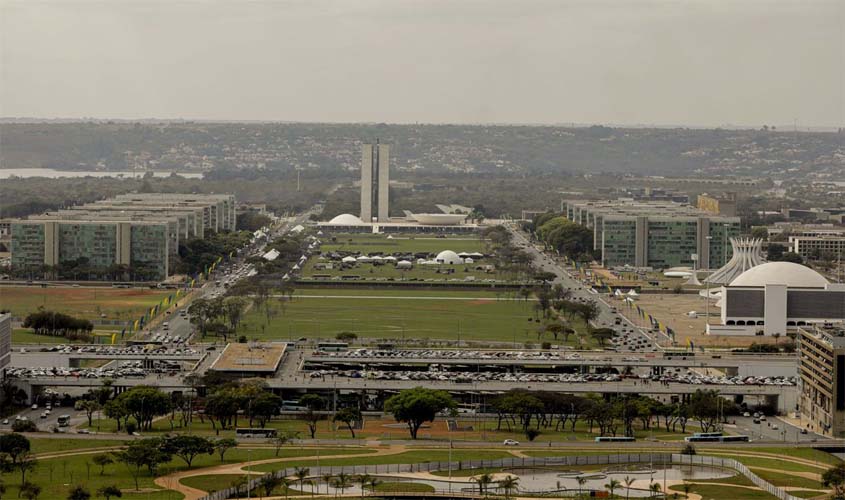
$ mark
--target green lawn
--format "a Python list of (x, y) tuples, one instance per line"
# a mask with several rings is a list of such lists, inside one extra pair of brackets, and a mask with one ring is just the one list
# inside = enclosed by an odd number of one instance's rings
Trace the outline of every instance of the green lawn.
[(818, 491), (802, 490), (792, 490), (788, 492), (795, 497), (806, 498), (810, 498), (819, 496), (824, 494)]
[[(96, 489), (105, 485), (115, 484), (126, 491), (134, 488), (134, 482), (128, 470), (123, 464), (117, 463), (106, 466), (104, 475), (99, 475), (99, 467), (92, 464), (91, 460), (94, 454), (79, 455), (40, 460), (33, 472), (27, 475), (27, 479), (41, 486), (42, 490), (41, 498), (57, 499), (66, 498), (69, 489), (81, 483), (93, 493)], [(225, 456), (225, 463), (238, 463), (250, 460), (275, 459), (275, 450), (271, 448), (248, 448), (240, 447), (230, 450)], [(16, 497), (21, 475), (17, 472), (2, 473), (2, 479), (7, 488), (8, 498)], [(314, 448), (281, 448), (278, 458), (309, 456), (315, 454)], [(221, 464), (219, 455), (198, 455), (193, 464), (194, 469)], [(180, 458), (176, 458), (159, 469), (158, 474), (163, 476), (186, 468), (186, 464)], [(320, 453), (338, 455), (370, 452), (371, 450), (361, 448), (355, 449), (323, 449)], [(150, 499), (160, 500), (182, 498), (177, 492), (169, 491), (150, 492)], [(145, 470), (139, 479), (139, 485), (141, 489), (159, 488), (153, 483), (153, 478)], [(147, 492), (131, 496), (124, 493), (124, 498), (147, 498)]]
[[(43, 335), (36, 334), (31, 329), (17, 328), (12, 330), (12, 344), (42, 344), (47, 345), (70, 344), (82, 343), (82, 341), (76, 340), (70, 340), (64, 337), (57, 336)], [(89, 343), (94, 343), (109, 344), (110, 340), (111, 330), (107, 330), (106, 327), (98, 327), (94, 332), (94, 336), (99, 338), (93, 338)]]
[(134, 288), (128, 289), (118, 289), (106, 287), (84, 287), (80, 288), (62, 287), (53, 287), (45, 288), (21, 286), (23, 287), (0, 287), (0, 309), (9, 309), (14, 316), (22, 318), (41, 307), (51, 310), (89, 319), (98, 319), (104, 314), (106, 318), (124, 320), (135, 319), (173, 292), (156, 290)]
[(780, 448), (775, 447), (771, 448), (753, 448), (754, 451), (784, 455), (818, 462), (822, 464), (834, 465), (842, 462), (842, 459), (831, 454), (811, 448), (794, 448), (786, 447)]
[(708, 453), (708, 455), (720, 456), (724, 458), (732, 458), (750, 467), (757, 467), (770, 468), (788, 471), (822, 473), (827, 468), (822, 464), (820, 468), (784, 460), (780, 460), (773, 458), (766, 458), (750, 457), (739, 455)]
[(750, 469), (761, 478), (771, 483), (776, 486), (786, 486), (810, 489), (823, 489), (823, 486), (817, 481), (798, 476), (791, 475), (787, 473), (779, 473), (753, 468)]
[(65, 438), (61, 439), (57, 438), (30, 438), (31, 448), (31, 452), (36, 454), (51, 453), (58, 453), (66, 451), (93, 448), (98, 448), (120, 446), (124, 445), (126, 441), (106, 439), (75, 439)]
[(471, 235), (465, 235), (442, 238), (434, 236), (391, 235), (379, 234), (339, 234), (323, 236), (320, 249), (324, 254), (336, 251), (359, 252), (366, 254), (379, 253), (383, 254), (428, 252), (436, 254), (444, 250), (451, 250), (457, 253), (464, 252), (471, 253), (475, 252), (484, 253), (488, 251), (486, 241)]
[[(692, 484), (691, 492), (701, 495), (702, 500), (722, 500), (731, 499), (754, 500), (770, 500), (778, 498), (761, 490), (715, 485)], [(683, 493), (683, 488), (679, 485), (669, 487), (670, 491)]]
[[(365, 457), (325, 459), (319, 461), (313, 460), (294, 461), (288, 462), (257, 465), (254, 471), (269, 472), (292, 466), (308, 467), (317, 466), (334, 466), (338, 467), (360, 465), (401, 464), (411, 464), (440, 461), (445, 462), (449, 460), (449, 450), (416, 450), (390, 455), (381, 455)], [(465, 450), (453, 450), (451, 456), (453, 461), (490, 460), (512, 457), (513, 455), (505, 451), (491, 450)]]
[[(409, 339), (450, 339), (499, 341), (523, 343), (538, 343), (537, 329), (541, 324), (534, 321), (535, 313), (533, 301), (498, 300), (495, 294), (470, 291), (462, 294), (436, 291), (416, 291), (414, 295), (387, 295), (381, 290), (352, 290), (313, 289), (306, 291), (310, 295), (341, 296), (333, 298), (299, 298), (291, 302), (276, 300), (273, 305), (276, 312), (268, 324), (264, 309), (252, 308), (241, 323), (237, 334), (257, 339), (289, 340), (303, 337), (317, 339), (333, 338), (339, 332), (350, 331), (362, 338)], [(564, 340), (555, 341), (548, 333), (542, 339), (561, 345)], [(577, 336), (571, 335), (568, 339), (568, 345), (577, 345)], [(583, 324), (577, 322), (574, 326), (579, 332), (584, 330)], [(592, 347), (592, 339), (585, 337), (585, 347)], [(454, 300), (461, 296), (469, 300)]]

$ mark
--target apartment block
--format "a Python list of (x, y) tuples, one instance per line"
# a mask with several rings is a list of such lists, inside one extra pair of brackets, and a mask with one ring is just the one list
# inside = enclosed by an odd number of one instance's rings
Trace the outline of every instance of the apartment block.
[(800, 412), (803, 425), (811, 431), (827, 436), (839, 438), (845, 437), (845, 328), (841, 325), (814, 325), (798, 328), (798, 335), (800, 390)]

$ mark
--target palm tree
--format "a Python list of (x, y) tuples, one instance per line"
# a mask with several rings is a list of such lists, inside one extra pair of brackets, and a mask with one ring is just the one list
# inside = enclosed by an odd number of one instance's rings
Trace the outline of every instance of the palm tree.
[(582, 488), (587, 482), (587, 481), (586, 477), (582, 476), (577, 476), (576, 479), (579, 489), (579, 498), (582, 494)]
[(280, 483), (279, 479), (272, 474), (269, 474), (262, 477), (259, 482), (259, 486), (265, 490), (265, 496), (271, 496), (273, 491)]
[(654, 497), (658, 496), (658, 495), (661, 491), (661, 487), (660, 483), (655, 482), (651, 484), (649, 488), (651, 492), (651, 496)]
[(340, 494), (343, 495), (345, 490), (350, 487), (352, 483), (350, 475), (349, 475), (341, 471), (335, 478), (333, 486), (334, 486), (336, 490), (336, 495), (339, 488)]
[(621, 482), (615, 479), (611, 479), (608, 483), (603, 486), (609, 491), (610, 495), (610, 497), (613, 497), (614, 493), (615, 490), (621, 486)]
[(515, 476), (508, 475), (507, 477), (499, 481), (498, 482), (498, 487), (504, 491), (506, 500), (510, 497), (510, 493), (518, 488), (519, 478)]
[(626, 500), (628, 500), (629, 499), (631, 486), (635, 481), (635, 479), (628, 476), (624, 477), (624, 481), (626, 489)]
[(290, 491), (290, 487), (292, 483), (293, 482), (289, 479), (284, 477), (278, 480), (279, 487), (280, 486), (283, 490), (284, 494), (287, 499), (288, 496)]
[(480, 494), (486, 496), (486, 492), (488, 485), (493, 482), (493, 477), (490, 473), (486, 473), (479, 476), (474, 477), (473, 479), (478, 485)]
[(310, 488), (311, 492), (311, 496), (313, 497), (315, 493), (315, 481), (309, 479), (302, 482), (303, 485), (308, 485)]
[(356, 482), (360, 484), (361, 490), (361, 496), (364, 497), (366, 489), (370, 482), (373, 477), (366, 473), (357, 476), (354, 478)]
[(310, 469), (306, 467), (296, 467), (295, 470), (294, 475), (297, 479), (299, 483), (299, 488), (301, 492), (303, 489), (304, 480), (308, 477), (310, 473)]
[(322, 481), (325, 483), (326, 487), (326, 494), (329, 494), (329, 487), (331, 484), (334, 477), (331, 473), (325, 473), (320, 476)]
[(692, 484), (689, 483), (685, 481), (682, 484), (682, 488), (684, 491), (685, 496), (688, 497), (690, 492), (692, 489)]
[(371, 477), (369, 481), (369, 485), (370, 491), (374, 493), (376, 489), (382, 482), (381, 480), (376, 477)]

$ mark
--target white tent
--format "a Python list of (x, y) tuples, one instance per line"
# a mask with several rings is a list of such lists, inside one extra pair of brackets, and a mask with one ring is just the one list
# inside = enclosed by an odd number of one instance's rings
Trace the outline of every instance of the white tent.
[(469, 257), (470, 255), (470, 253), (466, 252), (459, 252), (458, 255), (459, 257), (464, 258)]
[(294, 270), (299, 270), (300, 268), (301, 267), (297, 264), (296, 264), (291, 268)]
[(474, 262), (474, 261), (472, 258), (468, 257), (465, 258), (464, 259), (464, 263), (467, 264), (473, 264)]
[(268, 261), (273, 261), (277, 258), (279, 257), (280, 253), (277, 249), (272, 249), (266, 253), (262, 255), (262, 258)]
[(304, 226), (300, 225), (298, 225), (291, 229), (291, 232), (297, 234), (301, 232), (305, 229)]
[(417, 259), (417, 264), (422, 265), (427, 263), (427, 260), (422, 258), (418, 258), (420, 259)]
[(411, 262), (406, 260), (404, 260), (397, 262), (396, 267), (396, 268), (403, 269), (408, 269), (412, 268), (412, 264)]
[(636, 297), (640, 295), (635, 291), (637, 290), (632, 289), (626, 294), (631, 297)]
[(383, 260), (384, 259), (380, 256), (372, 256), (371, 259), (374, 262), (382, 262)]
[(372, 260), (369, 256), (363, 255), (361, 257), (360, 255), (357, 259), (358, 262), (362, 262), (364, 263), (371, 262)]
[(469, 256), (476, 259), (483, 258), (484, 256), (483, 254), (476, 252), (472, 252), (474, 253), (470, 253)]
[(346, 256), (348, 257), (344, 257), (342, 260), (343, 263), (356, 263), (357, 261), (354, 257), (350, 256)]
[(397, 261), (397, 258), (393, 256), (384, 256), (382, 260), (386, 262), (393, 262)]
[(393, 236), (392, 235), (388, 235), (386, 239), (393, 239)]
[(614, 295), (618, 297), (623, 295), (623, 294), (620, 289), (616, 289), (614, 293)]

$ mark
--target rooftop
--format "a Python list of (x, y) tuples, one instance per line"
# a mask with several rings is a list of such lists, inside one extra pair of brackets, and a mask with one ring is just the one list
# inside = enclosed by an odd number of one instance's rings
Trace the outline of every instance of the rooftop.
[(244, 372), (272, 374), (276, 371), (286, 350), (286, 343), (229, 343), (212, 365), (211, 370), (226, 372)]

